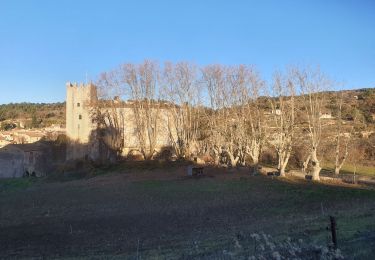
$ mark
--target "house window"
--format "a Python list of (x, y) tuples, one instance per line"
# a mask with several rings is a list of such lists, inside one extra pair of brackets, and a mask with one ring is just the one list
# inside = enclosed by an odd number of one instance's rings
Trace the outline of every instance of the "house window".
[(77, 103), (77, 107), (80, 107), (80, 103)]
[(79, 115), (79, 120), (83, 119), (82, 118), (82, 115)]

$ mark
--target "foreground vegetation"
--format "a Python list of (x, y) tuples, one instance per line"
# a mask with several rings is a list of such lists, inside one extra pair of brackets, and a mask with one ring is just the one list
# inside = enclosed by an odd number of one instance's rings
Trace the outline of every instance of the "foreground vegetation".
[(303, 180), (250, 175), (247, 169), (233, 169), (205, 168), (205, 178), (191, 179), (186, 177), (186, 166), (172, 165), (153, 165), (126, 167), (118, 166), (107, 169), (92, 169), (90, 173), (82, 174), (75, 178), (68, 174), (30, 181), (26, 179), (0, 181), (0, 249), (3, 257), (92, 258), (133, 258), (175, 259), (179, 258), (224, 259), (236, 259), (253, 255), (258, 255), (259, 251), (254, 250), (254, 234), (268, 234), (273, 236), (273, 241), (277, 244), (290, 239), (296, 243), (302, 238), (304, 246), (318, 245), (325, 247), (330, 243), (329, 232), (325, 229), (329, 224), (329, 215), (336, 216), (338, 225), (338, 243), (343, 255), (348, 258), (372, 258), (375, 254), (375, 189), (356, 186), (338, 186), (308, 182)]

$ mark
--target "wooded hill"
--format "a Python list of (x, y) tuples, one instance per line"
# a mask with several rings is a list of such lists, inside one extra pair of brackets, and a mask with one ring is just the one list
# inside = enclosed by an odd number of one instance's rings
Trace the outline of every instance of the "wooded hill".
[(15, 127), (19, 127), (21, 123), (26, 128), (37, 128), (49, 126), (52, 124), (65, 124), (65, 102), (61, 102), (57, 103), (16, 103), (4, 104), (0, 105), (0, 114), (1, 130), (8, 130)]
[[(8, 122), (18, 123), (23, 120), (26, 128), (31, 127), (41, 127), (48, 126), (52, 124), (65, 124), (65, 102), (51, 103), (28, 103), (12, 103), (0, 105), (0, 122), (5, 123), (3, 122), (10, 123)], [(368, 125), (375, 125), (375, 88), (364, 88), (362, 89), (335, 91), (329, 91), (325, 92), (327, 96), (325, 107), (327, 112), (331, 112), (333, 117), (336, 117), (338, 113), (338, 107), (336, 103), (337, 95), (343, 94), (342, 118), (349, 121), (353, 120), (356, 116), (362, 122)], [(270, 109), (268, 102), (265, 100), (264, 105), (264, 109)]]

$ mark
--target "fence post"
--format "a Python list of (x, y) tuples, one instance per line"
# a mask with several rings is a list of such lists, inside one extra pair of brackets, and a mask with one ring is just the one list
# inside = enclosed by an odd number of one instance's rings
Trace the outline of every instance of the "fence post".
[(335, 217), (331, 216), (330, 217), (330, 223), (331, 227), (330, 228), (332, 237), (332, 241), (334, 249), (337, 249), (337, 237), (336, 230), (337, 226), (336, 225), (336, 221)]

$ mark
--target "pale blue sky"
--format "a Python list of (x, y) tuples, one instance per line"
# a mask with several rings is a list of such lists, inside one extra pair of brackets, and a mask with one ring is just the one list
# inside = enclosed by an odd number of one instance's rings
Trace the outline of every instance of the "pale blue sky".
[(56, 1), (0, 0), (0, 103), (21, 102), (52, 102), (65, 100), (65, 82), (69, 81), (84, 82), (87, 74), (90, 79), (95, 79), (100, 72), (111, 70), (123, 62), (140, 62), (146, 58), (163, 62), (167, 60), (176, 61), (193, 61), (200, 65), (213, 63), (232, 64), (255, 64), (265, 79), (269, 79), (274, 70), (289, 64), (320, 64), (321, 68), (335, 80), (345, 82), (344, 88), (375, 87), (375, 1), (351, 1), (343, 0), (309, 1), (305, 0), (283, 1), (190, 0), (186, 1), (92, 1), (64, 0)]

